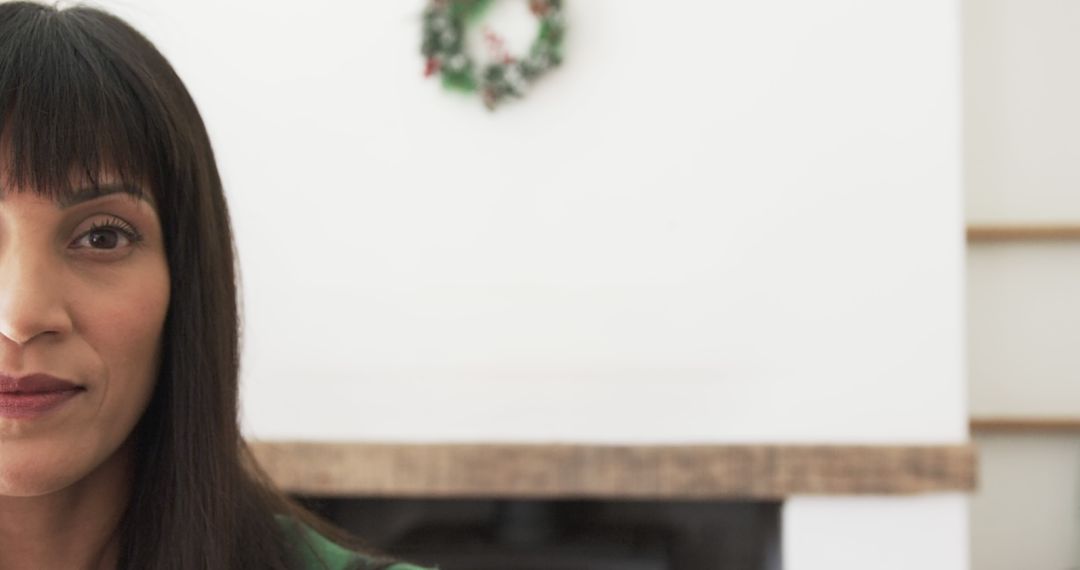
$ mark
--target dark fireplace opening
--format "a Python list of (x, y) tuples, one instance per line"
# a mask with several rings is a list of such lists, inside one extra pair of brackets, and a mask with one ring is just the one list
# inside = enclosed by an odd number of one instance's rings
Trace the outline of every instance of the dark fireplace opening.
[(365, 540), (371, 546), (418, 564), (436, 566), (443, 570), (779, 570), (779, 502), (602, 500), (415, 499), (355, 499), (298, 497), (303, 504)]

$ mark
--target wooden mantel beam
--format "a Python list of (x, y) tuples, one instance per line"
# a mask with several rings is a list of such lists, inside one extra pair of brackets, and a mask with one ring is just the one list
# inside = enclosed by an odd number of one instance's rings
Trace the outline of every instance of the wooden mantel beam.
[(290, 493), (330, 497), (531, 498), (722, 499), (778, 500), (791, 495), (911, 494), (933, 492), (967, 492), (975, 488), (976, 460), (972, 445), (859, 446), (847, 445), (598, 445), (576, 444), (430, 444), (259, 442), (249, 444), (257, 460), (275, 482)]

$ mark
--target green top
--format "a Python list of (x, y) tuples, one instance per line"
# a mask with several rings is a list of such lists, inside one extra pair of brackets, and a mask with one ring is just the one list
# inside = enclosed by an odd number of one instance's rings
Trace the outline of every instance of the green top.
[[(329, 540), (306, 525), (298, 523), (287, 517), (278, 516), (278, 520), (286, 531), (295, 534), (303, 533), (299, 537), (307, 547), (299, 549), (304, 570), (363, 570), (369, 567), (373, 562), (370, 558), (362, 554), (349, 550)], [(429, 569), (405, 563), (398, 563), (391, 566), (386, 570), (438, 570), (437, 568)]]

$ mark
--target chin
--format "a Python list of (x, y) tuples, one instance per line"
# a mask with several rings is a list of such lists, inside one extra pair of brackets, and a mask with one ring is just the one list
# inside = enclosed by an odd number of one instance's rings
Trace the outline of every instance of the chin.
[(20, 468), (12, 468), (5, 465), (0, 468), (0, 497), (22, 497), (27, 498), (48, 495), (66, 488), (79, 479), (78, 477), (69, 477), (48, 470), (38, 469), (32, 466), (24, 466)]
[(86, 478), (95, 466), (85, 456), (85, 449), (82, 454), (60, 449), (46, 450), (39, 444), (0, 442), (0, 497), (35, 497), (51, 494), (65, 489)]

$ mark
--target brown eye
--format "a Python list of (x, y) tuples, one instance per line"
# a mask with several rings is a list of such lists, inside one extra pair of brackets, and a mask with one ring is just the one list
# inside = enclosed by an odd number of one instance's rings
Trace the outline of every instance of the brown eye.
[(95, 229), (87, 234), (90, 246), (97, 249), (114, 249), (117, 245), (119, 238), (116, 230), (104, 229)]
[(87, 249), (104, 252), (126, 248), (140, 241), (141, 236), (133, 226), (118, 218), (113, 218), (104, 223), (93, 225), (90, 230), (80, 236), (71, 246), (75, 249)]

